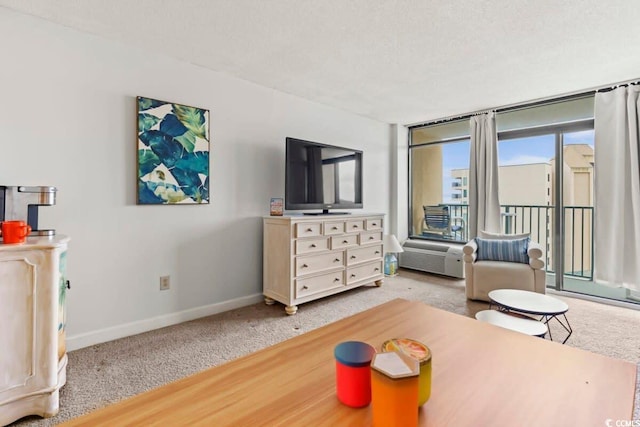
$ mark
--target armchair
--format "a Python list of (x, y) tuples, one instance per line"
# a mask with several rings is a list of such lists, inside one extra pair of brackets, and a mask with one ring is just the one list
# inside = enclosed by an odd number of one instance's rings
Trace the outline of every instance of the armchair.
[[(488, 292), (497, 289), (515, 289), (526, 290), (545, 294), (545, 276), (543, 254), (542, 248), (538, 243), (529, 241), (528, 234), (522, 235), (497, 235), (481, 232), (481, 238), (469, 241), (463, 248), (465, 271), (466, 299), (489, 301)], [(516, 254), (514, 248), (520, 246), (520, 251)], [(514, 255), (517, 259), (514, 263)]]

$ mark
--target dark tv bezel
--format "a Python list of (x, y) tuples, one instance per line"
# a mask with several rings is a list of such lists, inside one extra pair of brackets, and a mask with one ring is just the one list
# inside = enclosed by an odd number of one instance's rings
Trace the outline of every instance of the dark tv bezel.
[(340, 149), (354, 152), (360, 156), (360, 177), (359, 175), (361, 201), (363, 198), (363, 165), (364, 161), (363, 151), (356, 149), (329, 144), (320, 143), (312, 141), (296, 138), (286, 137), (285, 158), (285, 210), (292, 210), (322, 209), (323, 213), (327, 214), (329, 209), (363, 209), (363, 202), (345, 203), (290, 203), (288, 196), (289, 188), (288, 180), (289, 170), (289, 147), (290, 143), (300, 143), (322, 147)]

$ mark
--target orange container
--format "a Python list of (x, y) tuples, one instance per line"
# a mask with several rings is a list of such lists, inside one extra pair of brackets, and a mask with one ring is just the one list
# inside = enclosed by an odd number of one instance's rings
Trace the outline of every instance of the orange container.
[(425, 404), (430, 397), (431, 391), (432, 363), (432, 355), (430, 349), (424, 344), (412, 339), (404, 338), (394, 338), (383, 343), (382, 348), (382, 352), (400, 351), (418, 361), (420, 366), (419, 387), (419, 400), (418, 405), (421, 406)]
[(372, 412), (373, 426), (382, 427), (417, 427), (419, 414), (417, 409), (419, 393), (419, 363), (414, 359), (399, 351), (377, 353), (371, 362)]

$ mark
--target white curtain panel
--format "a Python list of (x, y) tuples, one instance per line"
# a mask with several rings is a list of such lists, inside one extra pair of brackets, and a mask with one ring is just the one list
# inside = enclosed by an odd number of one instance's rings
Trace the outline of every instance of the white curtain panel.
[(496, 233), (500, 232), (500, 206), (498, 196), (498, 171), (497, 136), (494, 111), (470, 117), (470, 134), (471, 138), (469, 180), (469, 238), (475, 238), (481, 230)]
[(639, 141), (638, 137), (640, 117), (639, 99), (640, 87), (635, 86), (617, 88), (608, 92), (595, 94), (595, 146), (594, 151), (595, 163), (594, 167), (595, 179), (595, 217), (594, 280), (598, 283), (640, 291), (640, 168)]

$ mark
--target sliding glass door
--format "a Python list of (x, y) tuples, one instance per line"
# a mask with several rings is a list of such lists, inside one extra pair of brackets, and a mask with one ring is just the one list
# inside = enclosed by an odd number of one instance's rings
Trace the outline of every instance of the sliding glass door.
[(565, 278), (577, 279), (571, 282), (577, 284), (592, 280), (593, 228), (593, 119), (503, 132), (499, 133), (500, 199), (505, 233), (530, 233), (532, 240), (541, 244), (546, 252), (547, 286), (560, 290), (565, 289)]
[[(593, 283), (595, 209), (607, 209), (594, 206), (594, 121), (593, 96), (582, 96), (497, 112), (499, 179), (499, 199), (501, 206), (501, 232), (508, 234), (529, 233), (532, 239), (543, 246), (546, 258), (547, 284), (549, 288), (626, 301), (630, 301), (628, 293), (623, 288), (615, 289)], [(409, 144), (410, 166), (409, 236), (415, 238), (460, 243), (468, 242), (469, 151), (470, 147), (468, 118), (449, 122), (411, 127)], [(447, 215), (447, 227), (429, 225), (427, 211), (432, 212), (444, 211)], [(436, 222), (442, 222), (436, 215)]]
[(529, 233), (532, 240), (543, 246), (545, 252), (547, 269), (553, 264), (553, 210), (555, 204), (552, 191), (554, 170), (553, 165), (556, 137), (553, 133), (529, 133), (528, 132), (507, 132), (499, 134), (498, 151), (499, 175), (499, 199), (501, 207), (501, 232), (507, 234)]

